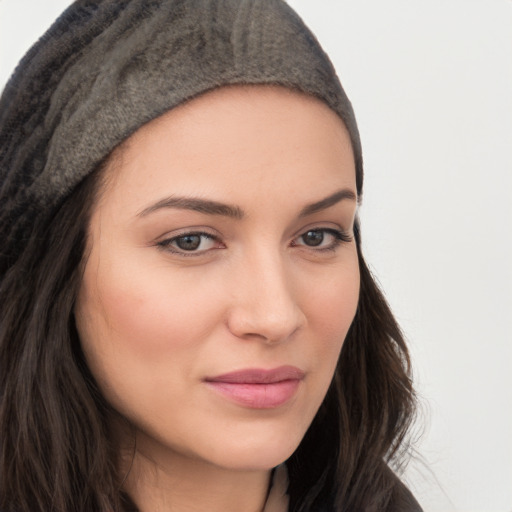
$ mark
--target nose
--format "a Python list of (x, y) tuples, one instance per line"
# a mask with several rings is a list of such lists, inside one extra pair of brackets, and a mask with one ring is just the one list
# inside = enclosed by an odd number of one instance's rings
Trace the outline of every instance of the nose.
[(240, 262), (239, 266), (232, 281), (233, 287), (233, 298), (227, 321), (230, 332), (241, 339), (258, 339), (267, 343), (276, 343), (285, 341), (293, 336), (305, 323), (306, 317), (300, 305), (297, 287), (291, 271), (287, 271), (286, 265), (278, 255), (271, 257), (252, 258), (251, 261)]

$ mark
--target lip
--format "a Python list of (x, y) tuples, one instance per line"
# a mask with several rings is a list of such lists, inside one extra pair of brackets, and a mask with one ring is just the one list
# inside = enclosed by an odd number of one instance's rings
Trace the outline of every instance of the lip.
[(284, 405), (295, 395), (305, 373), (297, 367), (291, 366), (283, 366), (273, 369), (261, 369), (257, 368), (240, 370), (204, 379), (205, 383), (212, 389), (231, 401), (249, 408), (260, 409), (272, 409)]

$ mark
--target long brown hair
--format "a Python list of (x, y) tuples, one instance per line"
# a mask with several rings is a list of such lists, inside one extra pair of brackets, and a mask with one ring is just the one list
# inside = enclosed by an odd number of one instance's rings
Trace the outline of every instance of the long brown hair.
[(32, 235), (19, 259), (2, 277), (0, 285), (0, 440), (0, 510), (5, 511), (28, 511), (111, 510), (116, 498), (116, 479), (113, 467), (113, 455), (105, 421), (107, 408), (84, 362), (73, 318), (73, 306), (80, 282), (88, 219), (88, 210), (93, 196), (94, 178), (92, 174), (60, 207), (48, 225), (34, 225)]

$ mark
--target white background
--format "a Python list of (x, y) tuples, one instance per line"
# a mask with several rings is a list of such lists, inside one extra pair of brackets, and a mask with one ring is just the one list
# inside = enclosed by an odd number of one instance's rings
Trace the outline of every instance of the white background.
[[(420, 456), (409, 465), (407, 480), (427, 512), (512, 512), (512, 79), (512, 0), (290, 0), (326, 48), (354, 105), (362, 135), (366, 169), (364, 202), (361, 212), (365, 253), (411, 343), (417, 387), (423, 403), (418, 429), (424, 431), (417, 446)], [(68, 3), (64, 0), (0, 0), (0, 88), (20, 57)]]

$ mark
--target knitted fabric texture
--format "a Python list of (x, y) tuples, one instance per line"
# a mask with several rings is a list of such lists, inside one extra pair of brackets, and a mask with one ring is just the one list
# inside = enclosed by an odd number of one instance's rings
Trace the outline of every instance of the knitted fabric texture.
[(362, 169), (359, 137), (352, 109), (329, 60), (312, 34), (293, 10), (281, 0), (78, 0), (66, 11), (24, 57), (4, 90), (0, 104), (0, 277), (16, 261), (31, 233), (48, 223), (63, 200), (118, 145), (142, 125), (181, 103), (209, 90), (228, 84), (278, 84), (316, 96), (328, 104), (343, 120), (351, 136), (356, 162), (358, 192), (362, 185)]

